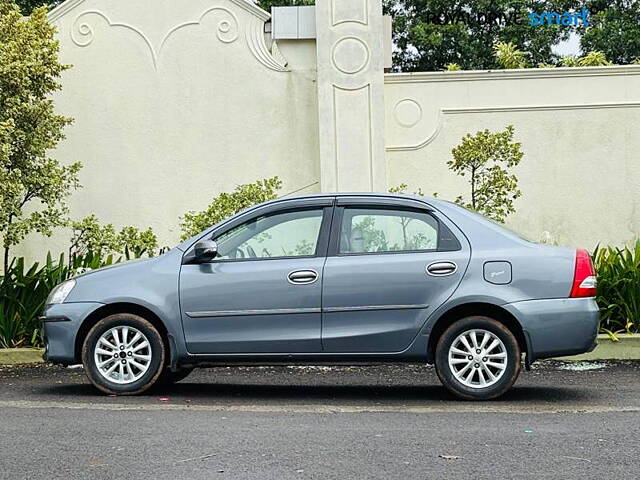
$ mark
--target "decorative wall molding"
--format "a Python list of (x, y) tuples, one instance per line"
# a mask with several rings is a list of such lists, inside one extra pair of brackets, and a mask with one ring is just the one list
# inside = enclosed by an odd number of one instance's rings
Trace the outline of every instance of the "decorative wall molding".
[(71, 38), (74, 43), (81, 47), (88, 47), (93, 41), (95, 36), (93, 28), (86, 20), (90, 15), (95, 15), (103, 19), (111, 27), (117, 27), (127, 29), (137, 34), (144, 42), (148, 48), (150, 53), (154, 69), (158, 68), (159, 57), (166, 42), (174, 33), (186, 27), (193, 26), (198, 26), (206, 16), (214, 12), (223, 14), (223, 18), (218, 22), (216, 35), (219, 40), (224, 43), (231, 43), (238, 39), (239, 23), (235, 14), (225, 7), (215, 6), (204, 11), (197, 20), (184, 22), (173, 27), (165, 34), (157, 47), (155, 47), (147, 35), (141, 30), (133, 25), (121, 22), (114, 22), (103, 12), (96, 10), (88, 10), (81, 13), (76, 17), (70, 32)]
[(401, 145), (391, 145), (386, 147), (386, 152), (407, 151), (414, 151), (419, 150), (427, 146), (435, 140), (438, 136), (442, 129), (443, 121), (443, 117), (445, 114), (445, 109), (438, 109), (437, 114), (436, 127), (424, 140), (417, 144)]
[[(365, 157), (370, 158), (373, 153), (373, 121), (371, 102), (371, 83), (360, 87), (348, 88), (332, 85), (332, 105), (335, 146), (334, 153), (335, 185), (339, 187), (345, 185), (340, 180), (340, 172), (345, 169), (344, 162), (351, 163), (352, 159), (349, 154), (359, 151), (366, 151)], [(360, 129), (353, 129), (349, 131), (352, 121), (351, 117), (341, 120), (347, 110), (339, 105), (342, 103), (354, 106), (353, 110), (359, 112), (359, 119), (364, 121), (364, 132)], [(376, 191), (376, 178), (379, 174), (375, 162), (368, 162), (367, 188), (371, 191)], [(361, 175), (366, 175), (367, 171), (361, 171)]]
[(169, 30), (160, 43), (159, 52), (160, 53), (166, 42), (175, 32), (183, 28), (191, 26), (198, 26), (207, 15), (215, 11), (223, 12), (230, 17), (229, 18), (220, 20), (217, 26), (217, 31), (216, 35), (219, 40), (224, 43), (231, 43), (238, 39), (239, 23), (237, 17), (234, 13), (227, 8), (216, 6), (205, 10), (201, 15), (198, 20), (185, 22), (178, 25)]
[(275, 41), (273, 41), (271, 52), (266, 45), (263, 29), (264, 22), (256, 18), (252, 18), (246, 31), (246, 40), (250, 50), (254, 57), (262, 64), (266, 67), (274, 71), (283, 72), (290, 71), (287, 67), (288, 63), (279, 50)]
[[(162, 38), (157, 47), (141, 29), (128, 23), (112, 21), (106, 13), (98, 10), (88, 10), (79, 14), (73, 22), (70, 33), (72, 41), (79, 47), (87, 47), (92, 43), (95, 37), (94, 28), (88, 21), (92, 16), (96, 16), (104, 20), (110, 27), (126, 29), (133, 32), (142, 39), (149, 51), (154, 69), (158, 71), (160, 56), (167, 41), (178, 31), (188, 27), (199, 26), (207, 16), (217, 14), (221, 16), (217, 25), (216, 36), (218, 40), (225, 44), (233, 43), (239, 38), (240, 30), (240, 24), (236, 15), (230, 9), (220, 6), (214, 6), (207, 9), (195, 20), (183, 22), (171, 28)], [(275, 41), (271, 52), (266, 45), (264, 34), (264, 20), (257, 16), (252, 16), (249, 21), (245, 33), (247, 44), (253, 56), (262, 64), (272, 70), (282, 72), (288, 71), (286, 59), (282, 55), (275, 44)]]
[(416, 144), (402, 145), (391, 145), (386, 147), (386, 151), (390, 152), (405, 151), (415, 151), (424, 148), (434, 141), (439, 135), (442, 130), (445, 115), (471, 114), (517, 112), (556, 111), (570, 111), (579, 110), (640, 108), (640, 102), (609, 102), (607, 103), (575, 104), (524, 105), (484, 107), (446, 108), (440, 108), (437, 112), (436, 128), (422, 141)]
[(83, 0), (68, 0), (58, 5), (48, 13), (48, 18), (50, 22), (54, 22), (58, 20), (85, 1)]
[[(49, 12), (48, 17), (51, 22), (56, 21), (84, 2), (86, 0), (67, 0), (56, 7)], [(264, 22), (270, 19), (271, 15), (267, 12), (256, 6), (256, 5), (245, 0), (226, 0), (233, 3), (242, 9), (250, 13)]]
[(107, 22), (108, 25), (112, 27), (119, 27), (127, 29), (134, 32), (136, 34), (145, 42), (150, 51), (155, 66), (156, 54), (155, 49), (146, 35), (139, 29), (129, 24), (112, 22), (106, 14), (96, 10), (88, 10), (78, 15), (73, 23), (70, 35), (73, 42), (80, 47), (87, 47), (93, 42), (95, 35), (92, 27), (88, 23), (80, 21), (85, 17), (91, 15), (97, 15)]
[(621, 66), (585, 67), (565, 67), (541, 69), (524, 69), (502, 70), (472, 71), (432, 72), (402, 73), (395, 73), (385, 74), (385, 84), (411, 83), (449, 82), (472, 81), (500, 80), (562, 78), (621, 75), (640, 75), (640, 65), (620, 65)]
[(395, 105), (393, 111), (396, 122), (401, 126), (405, 128), (410, 128), (416, 125), (422, 118), (423, 112), (422, 108), (418, 102), (410, 98), (406, 98), (398, 101)]
[(342, 73), (352, 75), (360, 72), (367, 66), (371, 55), (370, 50), (366, 43), (354, 36), (347, 36), (340, 39), (333, 45), (331, 57), (334, 67)]
[(442, 108), (444, 113), (449, 115), (473, 113), (519, 112), (551, 111), (574, 110), (605, 109), (620, 108), (640, 108), (640, 102), (608, 102), (606, 103), (572, 104), (525, 105), (515, 106), (476, 107), (478, 108), (469, 107), (461, 108)]
[[(353, 0), (331, 0), (331, 16), (332, 26), (336, 26), (345, 23), (358, 23), (364, 25), (368, 25), (369, 21), (368, 9), (369, 10), (368, 0), (356, 0), (358, 2), (358, 8), (355, 8)], [(350, 9), (351, 11), (347, 13), (346, 9)]]

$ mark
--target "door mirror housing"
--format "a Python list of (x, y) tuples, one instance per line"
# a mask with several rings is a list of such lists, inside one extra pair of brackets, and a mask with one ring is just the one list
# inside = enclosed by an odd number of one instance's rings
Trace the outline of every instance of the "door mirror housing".
[(194, 260), (197, 262), (203, 262), (210, 261), (218, 255), (218, 247), (217, 243), (213, 240), (203, 240), (196, 243), (194, 249)]

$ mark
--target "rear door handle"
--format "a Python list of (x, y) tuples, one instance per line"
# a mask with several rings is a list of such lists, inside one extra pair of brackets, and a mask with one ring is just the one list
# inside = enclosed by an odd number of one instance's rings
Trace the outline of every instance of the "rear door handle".
[(457, 271), (457, 266), (454, 262), (450, 262), (435, 262), (431, 264), (426, 267), (426, 273), (433, 276), (445, 276), (453, 274)]
[(291, 284), (299, 285), (310, 284), (315, 282), (318, 278), (318, 274), (315, 270), (306, 269), (304, 270), (299, 270), (293, 271), (288, 274), (287, 279)]

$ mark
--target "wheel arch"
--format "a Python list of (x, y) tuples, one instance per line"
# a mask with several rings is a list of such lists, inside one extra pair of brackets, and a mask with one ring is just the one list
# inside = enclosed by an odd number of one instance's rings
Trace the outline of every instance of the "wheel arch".
[(128, 302), (117, 302), (119, 303), (106, 304), (95, 310), (84, 319), (76, 335), (74, 349), (74, 355), (75, 361), (79, 362), (81, 358), (82, 347), (85, 339), (92, 327), (102, 319), (112, 315), (125, 313), (137, 315), (150, 322), (159, 332), (167, 352), (167, 360), (171, 359), (172, 364), (175, 353), (175, 348), (170, 335), (164, 323), (158, 315), (151, 310), (141, 305)]
[(458, 320), (469, 316), (473, 316), (477, 315), (490, 317), (501, 323), (511, 331), (518, 342), (521, 351), (526, 354), (527, 362), (527, 367), (529, 363), (530, 352), (526, 336), (521, 324), (515, 316), (503, 308), (494, 304), (482, 302), (474, 302), (458, 305), (453, 307), (441, 315), (435, 322), (431, 328), (428, 341), (427, 356), (428, 363), (434, 363), (435, 350), (438, 340), (447, 328)]

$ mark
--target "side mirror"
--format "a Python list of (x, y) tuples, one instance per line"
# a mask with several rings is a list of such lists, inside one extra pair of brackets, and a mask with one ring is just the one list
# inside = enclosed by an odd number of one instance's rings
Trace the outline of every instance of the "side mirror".
[(210, 240), (204, 240), (196, 243), (194, 250), (195, 260), (199, 262), (203, 262), (211, 260), (218, 255), (218, 246), (216, 241)]

